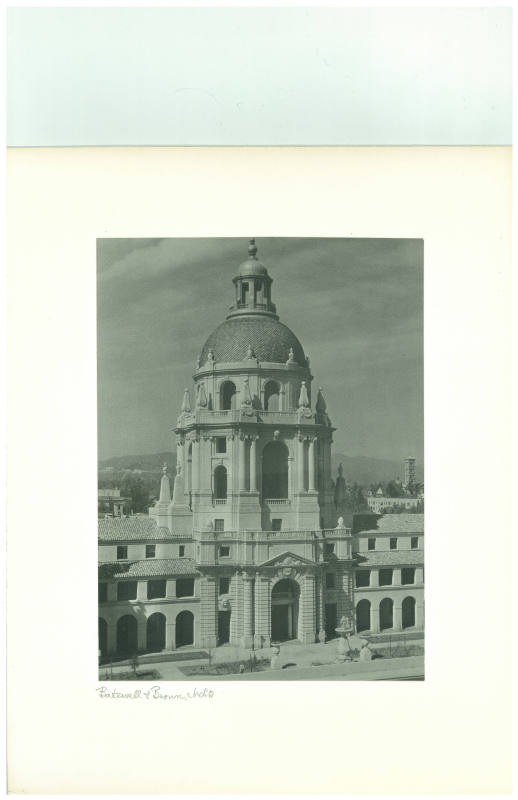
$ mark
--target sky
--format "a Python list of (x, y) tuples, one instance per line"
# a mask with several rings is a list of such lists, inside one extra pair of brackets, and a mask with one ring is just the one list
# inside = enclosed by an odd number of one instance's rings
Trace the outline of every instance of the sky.
[[(293, 330), (310, 358), (315, 387), (321, 386), (335, 431), (333, 450), (348, 455), (401, 460), (410, 455), (423, 464), (423, 241), (414, 239), (257, 238), (258, 256), (273, 277), (272, 297), (281, 321)], [(247, 258), (247, 238), (199, 239), (97, 239), (98, 337), (98, 418), (99, 458), (174, 450), (174, 429), (185, 387), (192, 387), (192, 372), (206, 338), (224, 319), (235, 297), (232, 281), (239, 264)]]

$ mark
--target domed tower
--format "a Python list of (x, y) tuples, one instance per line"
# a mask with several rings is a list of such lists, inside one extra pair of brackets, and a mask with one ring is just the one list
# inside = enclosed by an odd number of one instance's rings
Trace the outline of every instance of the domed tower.
[(234, 278), (235, 300), (225, 320), (210, 334), (201, 350), (194, 375), (194, 397), (186, 390), (176, 429), (179, 472), (172, 509), (192, 512), (194, 528), (202, 530), (211, 525), (227, 530), (314, 530), (334, 525), (330, 453), (332, 429), (320, 390), (313, 411), (309, 360), (295, 334), (279, 320), (271, 291), (273, 282), (266, 268), (257, 257), (257, 248), (252, 238), (248, 250), (248, 258), (240, 265)]
[(351, 533), (336, 516), (331, 470), (331, 444), (333, 431), (320, 388), (312, 400), (312, 378), (309, 361), (297, 336), (280, 321), (272, 297), (272, 279), (258, 257), (254, 239), (234, 278), (235, 298), (225, 320), (212, 332), (201, 349), (194, 374), (194, 390), (185, 389), (175, 432), (177, 441), (177, 467), (172, 500), (168, 506), (165, 494), (150, 512), (159, 526), (168, 527), (174, 537), (183, 537), (194, 557), (199, 578), (200, 620), (196, 637), (201, 646), (211, 647), (228, 641), (244, 647), (263, 647), (276, 640), (296, 638), (305, 643), (325, 640), (327, 630), (333, 636), (336, 623), (350, 613), (352, 592)]

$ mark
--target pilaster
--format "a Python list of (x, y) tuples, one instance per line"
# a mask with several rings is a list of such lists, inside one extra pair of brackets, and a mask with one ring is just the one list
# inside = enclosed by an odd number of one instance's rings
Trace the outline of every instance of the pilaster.
[(244, 591), (243, 604), (243, 626), (242, 647), (247, 648), (253, 648), (253, 621), (254, 617), (253, 600), (253, 577), (244, 572), (243, 577), (243, 587)]
[(315, 598), (315, 576), (312, 574), (305, 574), (302, 580), (302, 588), (300, 600), (299, 614), (303, 616), (299, 623), (298, 638), (305, 644), (314, 643), (316, 639)]
[(209, 648), (216, 647), (217, 641), (217, 615), (218, 611), (216, 578), (211, 575), (204, 575), (200, 581), (199, 634), (199, 646)]

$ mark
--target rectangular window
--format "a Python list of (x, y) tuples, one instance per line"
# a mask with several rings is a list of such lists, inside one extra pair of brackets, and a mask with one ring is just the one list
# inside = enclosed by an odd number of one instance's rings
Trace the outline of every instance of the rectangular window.
[(326, 585), (326, 589), (334, 589), (335, 587), (335, 574), (333, 573), (326, 573), (326, 580), (325, 578)]
[(135, 600), (137, 597), (137, 581), (122, 581), (117, 584), (117, 600)]
[(335, 545), (334, 543), (326, 542), (324, 545), (324, 554), (327, 556), (333, 555), (335, 551)]
[(226, 545), (219, 547), (219, 556), (222, 557), (229, 557), (230, 555), (230, 546)]
[(219, 593), (220, 595), (227, 594), (229, 593), (230, 585), (230, 578), (228, 577), (221, 577), (219, 581)]
[(356, 582), (356, 587), (360, 588), (363, 587), (368, 587), (370, 584), (370, 570), (362, 570), (356, 572), (355, 576)]
[(216, 453), (221, 454), (226, 453), (227, 451), (227, 444), (226, 437), (216, 437)]
[(416, 536), (412, 536), (411, 539), (411, 549), (418, 549), (418, 537)]
[(375, 538), (368, 538), (368, 550), (375, 550), (375, 546), (376, 540)]
[(156, 549), (156, 545), (146, 545), (146, 558), (155, 558)]
[(127, 557), (128, 550), (127, 546), (117, 546), (117, 560), (126, 560), (128, 556)]
[(281, 531), (282, 527), (282, 519), (272, 519), (271, 522), (271, 527), (272, 531)]
[(414, 584), (415, 582), (415, 568), (402, 568), (401, 573), (401, 582), (403, 585)]
[(176, 579), (176, 598), (186, 597), (190, 597), (194, 596), (194, 578), (189, 578), (185, 579)]
[(390, 550), (396, 550), (397, 548), (397, 538), (395, 537), (391, 537), (390, 540)]
[(392, 585), (393, 569), (379, 569), (379, 585), (381, 586)]
[(215, 532), (223, 532), (224, 530), (224, 519), (215, 519), (214, 522), (214, 528)]
[(184, 557), (185, 555), (185, 545), (180, 545), (179, 548), (179, 557)]
[(98, 601), (99, 603), (106, 602), (107, 600), (107, 583), (99, 583), (98, 586)]
[(166, 594), (166, 579), (161, 579), (159, 580), (149, 580), (147, 584), (147, 597), (149, 600), (159, 598), (165, 598)]

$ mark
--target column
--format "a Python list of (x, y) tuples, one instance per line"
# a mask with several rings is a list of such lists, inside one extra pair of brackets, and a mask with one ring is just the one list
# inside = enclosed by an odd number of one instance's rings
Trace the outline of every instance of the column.
[(117, 583), (115, 582), (110, 582), (108, 583), (107, 594), (107, 601), (109, 602), (113, 602), (117, 601)]
[(248, 574), (243, 574), (244, 599), (243, 600), (243, 632), (242, 647), (249, 648), (253, 647), (253, 579)]
[(312, 574), (306, 574), (303, 579), (301, 595), (299, 601), (299, 614), (302, 613), (302, 622), (299, 621), (299, 639), (305, 644), (315, 643), (315, 631), (316, 627), (315, 610), (315, 576)]
[(373, 587), (378, 587), (379, 585), (379, 574), (377, 569), (371, 569), (370, 574), (370, 586)]
[(242, 492), (246, 491), (246, 442), (245, 438), (242, 433), (239, 438), (239, 491)]
[(256, 443), (257, 441), (254, 435), (251, 440), (250, 447), (250, 492), (257, 492), (257, 448)]
[(422, 600), (421, 602), (416, 602), (415, 611), (415, 624), (417, 629), (423, 629), (424, 625), (424, 608)]
[(305, 490), (304, 481), (304, 441), (302, 437), (298, 437), (297, 440), (297, 486), (298, 490), (302, 492)]
[(147, 618), (140, 614), (137, 618), (137, 648), (139, 652), (145, 650), (147, 645), (146, 638), (146, 634)]
[(371, 624), (370, 629), (372, 633), (380, 633), (379, 616), (379, 602), (373, 601), (371, 602), (370, 617)]
[(256, 573), (254, 604), (255, 605), (254, 648), (257, 649), (270, 646), (270, 628), (269, 605), (269, 583), (268, 578), (263, 577)]
[(146, 579), (141, 581), (138, 581), (137, 586), (137, 602), (143, 602), (147, 601), (147, 583)]
[(316, 491), (315, 480), (315, 439), (310, 438), (309, 442), (308, 453), (308, 482), (309, 484), (308, 489), (311, 493)]
[(419, 584), (423, 583), (423, 568), (418, 566), (415, 570), (415, 576), (414, 580), (415, 584)]
[(116, 620), (112, 620), (107, 622), (107, 654), (114, 654), (116, 651)]
[(393, 631), (402, 631), (402, 611), (401, 604), (394, 602), (393, 609)]
[(401, 584), (401, 568), (394, 568), (393, 570), (392, 581), (392, 585), (396, 586), (400, 586)]
[(191, 491), (195, 492), (199, 490), (199, 473), (200, 451), (200, 440), (195, 439), (192, 443), (192, 467), (191, 471), (192, 473), (191, 478), (192, 484), (190, 488)]
[(176, 634), (176, 619), (172, 611), (171, 617), (167, 617), (166, 626), (166, 633), (165, 650), (174, 650), (176, 646), (175, 642)]
[(318, 641), (325, 644), (325, 612), (324, 575), (322, 572), (318, 579), (319, 592), (318, 625)]

